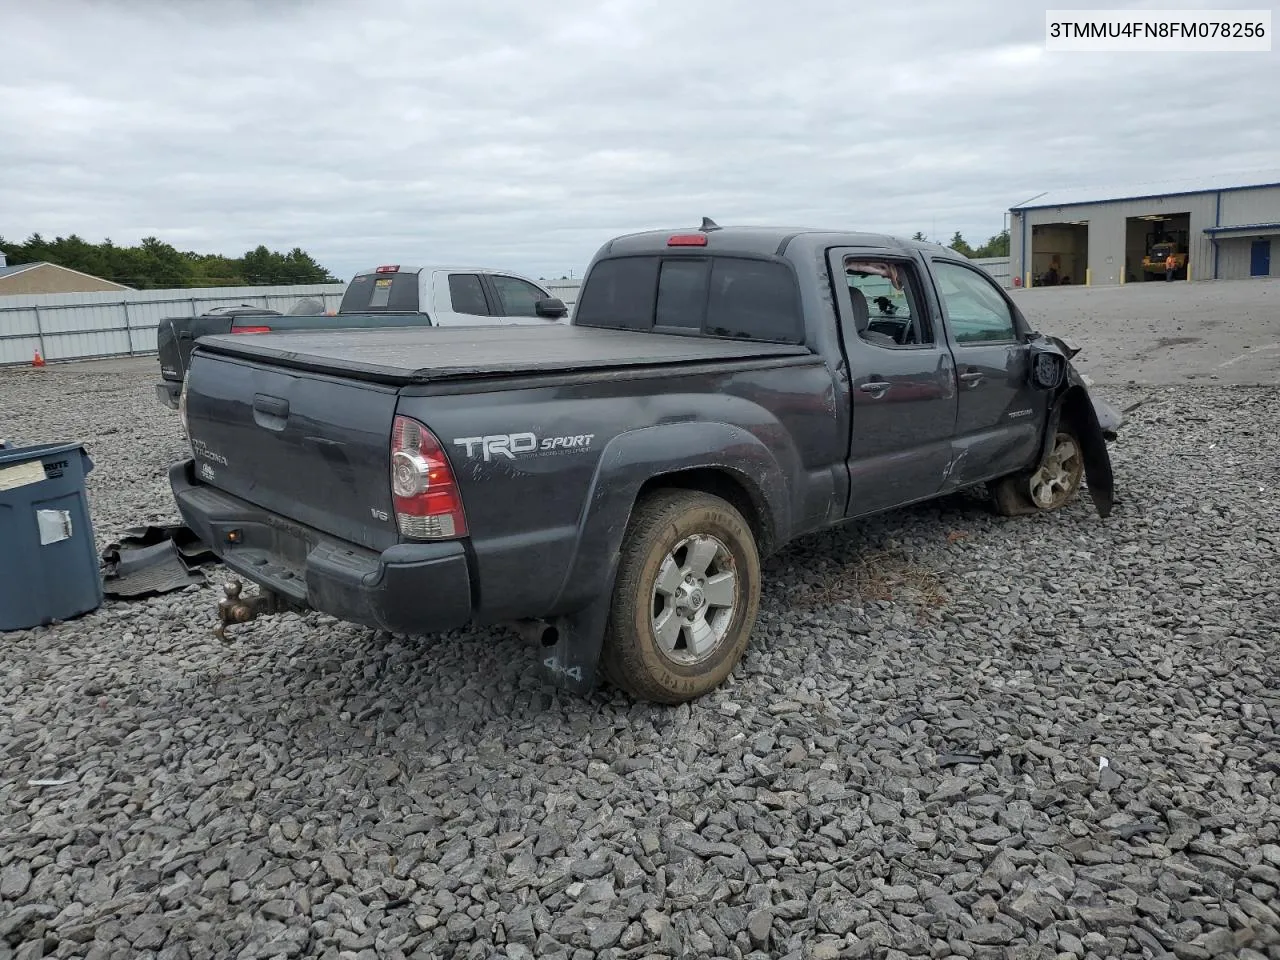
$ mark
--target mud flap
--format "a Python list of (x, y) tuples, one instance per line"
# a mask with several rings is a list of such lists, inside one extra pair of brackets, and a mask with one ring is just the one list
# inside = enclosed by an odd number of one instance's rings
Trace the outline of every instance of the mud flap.
[(561, 689), (580, 694), (588, 693), (598, 685), (598, 669), (611, 605), (618, 558), (615, 553), (606, 581), (606, 586), (592, 603), (575, 613), (557, 617), (554, 622), (557, 632), (557, 643), (541, 650), (540, 672), (545, 681)]

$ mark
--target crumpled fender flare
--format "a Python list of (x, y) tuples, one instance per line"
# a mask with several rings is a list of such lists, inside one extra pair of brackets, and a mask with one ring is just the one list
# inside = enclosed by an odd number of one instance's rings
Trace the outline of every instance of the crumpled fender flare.
[(1049, 412), (1040, 456), (1036, 467), (1044, 463), (1051, 451), (1058, 428), (1063, 422), (1070, 426), (1080, 444), (1086, 479), (1090, 496), (1100, 517), (1105, 518), (1111, 515), (1114, 504), (1114, 477), (1105, 434), (1090, 394), (1075, 369), (1068, 364), (1067, 384), (1055, 398)]

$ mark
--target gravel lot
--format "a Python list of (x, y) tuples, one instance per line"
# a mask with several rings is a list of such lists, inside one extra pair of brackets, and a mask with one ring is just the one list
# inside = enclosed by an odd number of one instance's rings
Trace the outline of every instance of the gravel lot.
[[(546, 690), (533, 678), (534, 652), (500, 631), (392, 638), (318, 616), (271, 618), (240, 629), (230, 648), (212, 638), (215, 586), (132, 604), (112, 604), (76, 622), (3, 636), (0, 742), (0, 958), (511, 957), (1071, 958), (1076, 957), (1280, 958), (1280, 631), (1279, 388), (1193, 385), (1109, 388), (1121, 405), (1143, 400), (1115, 451), (1120, 502), (1105, 522), (1082, 500), (1056, 516), (1002, 521), (965, 496), (810, 538), (769, 561), (757, 636), (731, 684), (702, 702), (673, 709), (637, 705), (607, 689), (583, 700)], [(163, 473), (184, 451), (177, 420), (153, 398), (154, 358), (0, 372), (0, 435), (19, 441), (86, 439), (97, 466), (89, 481), (100, 548), (129, 525), (175, 519)]]

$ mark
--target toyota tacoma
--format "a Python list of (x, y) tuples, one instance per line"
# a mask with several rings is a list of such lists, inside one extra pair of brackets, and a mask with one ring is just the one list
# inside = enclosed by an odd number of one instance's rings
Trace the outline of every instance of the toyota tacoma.
[(182, 406), (193, 457), (171, 468), (178, 510), (232, 571), (261, 588), (249, 598), (232, 582), (219, 613), (227, 624), (282, 607), (310, 608), (385, 631), (420, 634), (508, 622), (539, 643), (542, 671), (564, 688), (583, 692), (604, 678), (639, 698), (670, 704), (701, 696), (721, 684), (747, 649), (761, 592), (761, 559), (797, 537), (867, 515), (983, 485), (1004, 515), (1057, 510), (1085, 486), (1100, 517), (1112, 511), (1113, 483), (1108, 448), (1122, 417), (1091, 393), (1071, 363), (1076, 347), (1035, 331), (992, 277), (949, 248), (877, 235), (806, 229), (722, 227), (706, 219), (700, 228), (627, 234), (603, 245), (588, 267), (572, 322), (552, 327), (437, 327), (206, 337), (194, 349)]

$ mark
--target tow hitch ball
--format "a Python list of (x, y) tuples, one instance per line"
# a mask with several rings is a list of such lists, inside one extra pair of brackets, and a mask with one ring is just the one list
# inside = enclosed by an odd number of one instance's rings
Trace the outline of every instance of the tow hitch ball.
[(224, 585), (225, 599), (218, 603), (218, 624), (214, 629), (214, 635), (224, 643), (229, 642), (226, 632), (227, 626), (252, 621), (263, 613), (274, 612), (276, 605), (274, 595), (266, 592), (247, 598), (241, 598), (243, 587), (241, 582), (234, 579)]

